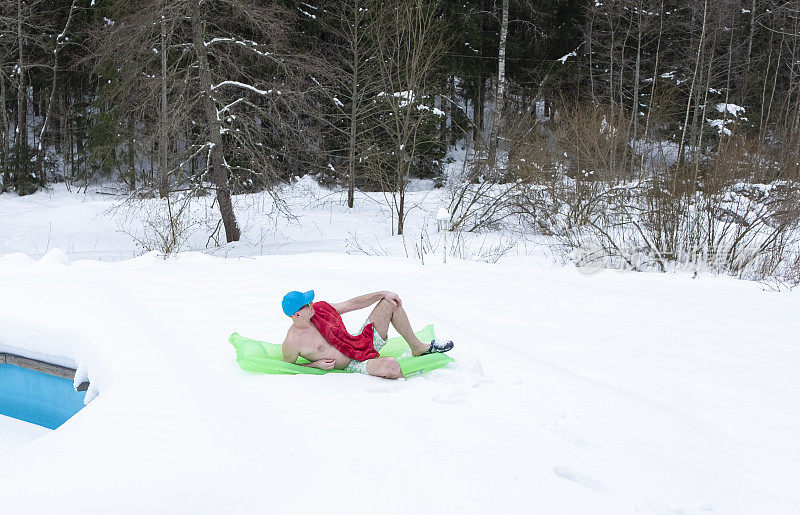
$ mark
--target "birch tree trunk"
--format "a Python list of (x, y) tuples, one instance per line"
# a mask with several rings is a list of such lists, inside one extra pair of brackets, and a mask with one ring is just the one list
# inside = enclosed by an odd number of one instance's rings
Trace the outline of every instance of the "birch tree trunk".
[(221, 130), (221, 125), (213, 99), (211, 79), (206, 47), (204, 41), (202, 22), (197, 16), (192, 16), (191, 21), (194, 49), (198, 58), (199, 74), (203, 98), (203, 104), (208, 132), (210, 147), (210, 163), (212, 170), (212, 178), (216, 187), (216, 195), (226, 235), (227, 242), (238, 241), (240, 237), (240, 233), (233, 209), (228, 177), (223, 161), (223, 144)]
[(492, 135), (490, 141), (490, 161), (493, 169), (496, 162), (496, 155), (498, 148), (501, 121), (504, 102), (504, 97), (506, 81), (505, 73), (506, 55), (506, 47), (508, 28), (509, 6), (509, 0), (503, 0), (502, 5), (502, 16), (498, 56), (498, 79), (492, 127)]

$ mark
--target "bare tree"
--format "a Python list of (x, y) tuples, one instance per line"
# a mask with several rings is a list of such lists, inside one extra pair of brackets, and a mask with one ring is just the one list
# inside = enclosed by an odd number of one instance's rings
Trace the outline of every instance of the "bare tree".
[[(34, 0), (30, 1), (16, 0), (0, 4), (0, 25), (4, 39), (0, 44), (3, 48), (3, 69), (11, 65), (10, 73), (3, 72), (14, 84), (16, 100), (16, 120), (13, 138), (8, 138), (10, 148), (13, 148), (11, 170), (5, 169), (4, 174), (3, 189), (13, 186), (20, 194), (33, 193), (42, 177), (36, 177), (35, 160), (31, 146), (28, 117), (30, 88), (29, 75), (32, 69), (41, 65), (38, 61), (46, 46), (47, 34), (51, 22), (44, 10), (45, 4), (44, 0)], [(3, 108), (7, 108), (4, 101)]]
[(378, 47), (378, 58), (383, 84), (381, 98), (390, 111), (381, 117), (380, 124), (390, 136), (390, 146), (376, 162), (381, 176), (391, 188), (390, 204), (397, 223), (397, 234), (403, 234), (406, 213), (405, 194), (411, 170), (419, 157), (419, 151), (426, 142), (422, 129), (423, 125), (433, 115), (433, 110), (426, 102), (433, 88), (433, 72), (447, 45), (447, 40), (438, 24), (438, 2), (421, 0), (402, 0), (385, 11), (378, 21), (380, 25), (379, 34), (385, 34)]
[(167, 197), (169, 192), (168, 169), (168, 157), (169, 135), (168, 93), (169, 89), (168, 83), (169, 79), (168, 72), (168, 24), (166, 18), (162, 17), (160, 25), (161, 94), (159, 116), (159, 142), (158, 146), (159, 156), (159, 162), (157, 186), (161, 198)]
[(56, 96), (58, 75), (60, 71), (59, 62), (59, 56), (62, 48), (68, 40), (68, 35), (77, 7), (78, 0), (72, 0), (63, 29), (54, 39), (54, 47), (52, 51), (53, 58), (51, 83), (49, 99), (46, 106), (46, 112), (42, 124), (40, 132), (37, 150), (41, 176), (40, 182), (44, 185), (45, 177), (45, 159), (46, 147), (44, 143), (46, 131), (49, 124)]
[[(205, 157), (195, 182), (201, 184), (206, 173), (213, 184), (227, 241), (237, 241), (240, 236), (231, 198), (233, 177), (243, 174), (265, 178), (276, 172), (280, 155), (292, 139), (298, 147), (304, 144), (302, 136), (312, 131), (302, 131), (303, 111), (311, 108), (308, 99), (314, 87), (306, 74), (309, 67), (303, 57), (287, 51), (287, 12), (278, 6), (254, 0), (220, 0), (197, 3), (190, 0), (154, 0), (130, 8), (122, 1), (120, 7), (128, 12), (102, 34), (99, 45), (101, 67), (112, 68), (112, 74), (120, 77), (114, 98), (139, 111), (137, 118), (154, 127), (152, 132), (141, 126), (134, 129), (155, 135), (158, 141), (159, 189), (171, 188), (168, 176), (179, 176), (195, 158)], [(138, 91), (125, 91), (138, 84)], [(130, 60), (131, 53), (139, 58)]]
[(379, 91), (380, 83), (377, 60), (377, 42), (386, 35), (379, 34), (377, 30), (381, 25), (374, 22), (386, 6), (381, 2), (374, 0), (345, 0), (333, 2), (325, 7), (323, 25), (335, 40), (329, 45), (328, 61), (338, 72), (325, 74), (332, 81), (330, 95), (333, 119), (330, 125), (336, 133), (334, 141), (344, 140), (344, 144), (331, 150), (334, 156), (342, 156), (346, 167), (347, 199), (348, 207), (353, 208), (355, 183), (365, 160), (369, 159), (367, 146), (368, 118), (375, 115), (379, 109), (372, 100)]
[(209, 140), (208, 146), (209, 160), (212, 170), (212, 178), (216, 186), (217, 198), (228, 242), (240, 240), (240, 232), (233, 209), (227, 172), (224, 163), (222, 132), (222, 126), (218, 110), (215, 104), (213, 94), (213, 88), (206, 47), (205, 31), (200, 16), (192, 16), (191, 21), (194, 49), (198, 59), (200, 84), (202, 89), (203, 105)]

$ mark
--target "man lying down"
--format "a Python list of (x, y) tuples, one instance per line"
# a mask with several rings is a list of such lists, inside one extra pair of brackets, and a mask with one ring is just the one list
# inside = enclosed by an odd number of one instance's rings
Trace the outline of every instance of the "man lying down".
[[(299, 355), (311, 363), (302, 365), (324, 370), (339, 369), (391, 379), (400, 379), (403, 375), (396, 357), (379, 357), (378, 351), (386, 344), (389, 322), (408, 343), (414, 356), (432, 353), (447, 352), (455, 346), (452, 341), (439, 341), (435, 339), (428, 343), (421, 342), (414, 334), (400, 298), (394, 293), (386, 291), (371, 293), (332, 305), (324, 301), (313, 302), (314, 290), (303, 293), (298, 291), (289, 292), (283, 297), (282, 306), (284, 313), (291, 318), (292, 322), (282, 346), (283, 361), (295, 364)], [(369, 315), (358, 335), (351, 335), (346, 329), (340, 314), (365, 308), (378, 303)]]

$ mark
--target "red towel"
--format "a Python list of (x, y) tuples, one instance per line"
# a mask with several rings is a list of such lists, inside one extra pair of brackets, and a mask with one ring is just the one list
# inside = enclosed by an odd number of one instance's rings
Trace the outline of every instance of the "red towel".
[(373, 347), (374, 324), (370, 322), (364, 328), (360, 335), (352, 335), (347, 331), (340, 314), (328, 302), (320, 301), (312, 304), (314, 314), (310, 321), (330, 344), (349, 358), (360, 361), (379, 357), (379, 353)]

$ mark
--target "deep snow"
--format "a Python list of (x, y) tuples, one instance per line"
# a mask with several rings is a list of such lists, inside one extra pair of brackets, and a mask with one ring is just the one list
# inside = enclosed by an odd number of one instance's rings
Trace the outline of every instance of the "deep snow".
[[(113, 200), (57, 191), (24, 198), (0, 195), (0, 199), (0, 279), (0, 348), (77, 366), (92, 382), (91, 403), (58, 430), (6, 441), (0, 478), (4, 508), (10, 512), (131, 513), (343, 512), (509, 513), (791, 513), (800, 502), (794, 479), (800, 476), (800, 359), (797, 292), (765, 292), (760, 285), (724, 277), (606, 271), (592, 276), (553, 265), (540, 253), (527, 257), (517, 248), (495, 264), (468, 261), (404, 258), (409, 243), (390, 235), (379, 204), (359, 196), (355, 214), (339, 207), (339, 195), (291, 196), (297, 222), (276, 224), (267, 219), (255, 196), (236, 199), (245, 232), (244, 242), (214, 251), (216, 256), (188, 252), (165, 260), (153, 253), (117, 262), (106, 261), (136, 254), (136, 247), (104, 211)], [(456, 342), (454, 365), (422, 377), (394, 382), (357, 375), (275, 376), (245, 373), (237, 367), (227, 337), (233, 331), (279, 343), (289, 326), (278, 305), (285, 290), (314, 288), (319, 298), (337, 301), (384, 288), (398, 292), (415, 327), (431, 323)], [(441, 204), (435, 193), (422, 191), (408, 232), (417, 237)], [(372, 257), (352, 249), (352, 233), (359, 231), (360, 245), (382, 250)], [(356, 329), (367, 310), (344, 315), (349, 328)], [(0, 421), (0, 438), (13, 429)]]
[(34, 440), (42, 436), (48, 432), (47, 429), (30, 423), (5, 416), (0, 415), (0, 453), (5, 454), (9, 450)]

